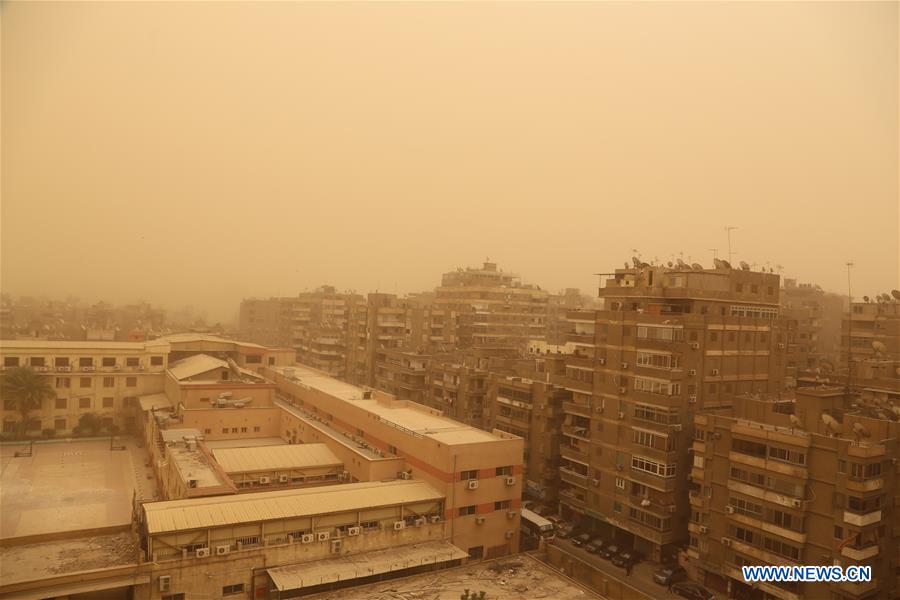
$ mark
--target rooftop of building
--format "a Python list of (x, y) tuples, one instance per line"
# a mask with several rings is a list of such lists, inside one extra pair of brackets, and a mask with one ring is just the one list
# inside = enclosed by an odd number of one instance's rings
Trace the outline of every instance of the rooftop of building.
[(364, 394), (367, 390), (335, 379), (319, 371), (300, 365), (291, 367), (280, 367), (273, 369), (286, 377), (292, 376), (296, 383), (327, 394), (335, 398), (348, 402), (377, 416), (382, 422), (415, 435), (428, 437), (448, 445), (498, 441), (504, 439), (493, 434), (464, 424), (436, 413), (433, 409), (409, 401), (397, 400), (390, 396), (381, 392)]
[(147, 529), (150, 534), (225, 526), (263, 521), (345, 512), (387, 506), (394, 506), (412, 503), (443, 500), (443, 496), (428, 484), (422, 481), (402, 480), (367, 482), (226, 496), (166, 501), (143, 504)]
[(226, 361), (204, 354), (198, 354), (180, 360), (169, 365), (169, 371), (176, 379), (180, 380), (189, 378), (218, 369), (228, 369), (229, 365)]
[(462, 597), (467, 589), (476, 592), (485, 591), (486, 597), (507, 600), (531, 600), (537, 598), (551, 598), (555, 600), (577, 600), (601, 598), (595, 592), (561, 575), (529, 555), (524, 553), (517, 556), (466, 564), (457, 567), (328, 592), (307, 596), (319, 600), (391, 600), (420, 598), (425, 599), (454, 599)]
[(230, 448), (217, 448), (212, 450), (213, 456), (226, 473), (235, 473), (261, 471), (300, 469), (316, 467), (338, 467), (342, 465), (342, 461), (324, 444), (284, 444), (276, 446), (270, 445), (254, 447)]
[(166, 347), (166, 342), (155, 340), (143, 342), (136, 342), (101, 340), (79, 341), (63, 340), (19, 339), (13, 340), (0, 340), (0, 352), (6, 353), (19, 350), (44, 350), (48, 351), (65, 350), (99, 350), (122, 351), (143, 351), (152, 348)]

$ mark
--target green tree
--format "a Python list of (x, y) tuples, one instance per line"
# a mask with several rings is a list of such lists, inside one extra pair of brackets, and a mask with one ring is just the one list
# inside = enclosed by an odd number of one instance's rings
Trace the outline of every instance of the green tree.
[(16, 367), (3, 373), (0, 383), (0, 393), (5, 407), (11, 407), (21, 414), (20, 430), (23, 435), (30, 421), (29, 415), (32, 411), (40, 408), (43, 400), (56, 398), (56, 394), (50, 383), (49, 378), (27, 367)]
[(89, 435), (95, 435), (102, 429), (102, 421), (101, 417), (94, 413), (86, 413), (80, 416), (78, 426), (81, 431)]

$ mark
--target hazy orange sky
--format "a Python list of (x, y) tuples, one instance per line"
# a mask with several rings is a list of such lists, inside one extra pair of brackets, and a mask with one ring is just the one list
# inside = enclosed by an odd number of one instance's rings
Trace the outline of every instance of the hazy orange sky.
[(846, 261), (854, 260), (854, 296), (900, 288), (898, 163), (898, 3), (348, 3), (6, 2), (2, 6), (2, 289), (8, 293), (199, 306), (216, 318), (230, 319), (244, 296), (290, 295), (324, 283), (360, 291), (418, 291), (438, 285), (441, 272), (491, 259), (552, 291), (570, 285), (594, 293), (596, 273), (620, 266), (637, 247), (645, 260), (678, 255), (710, 265), (713, 247), (727, 253), (725, 226), (732, 225), (735, 260), (784, 266), (784, 275), (846, 292)]

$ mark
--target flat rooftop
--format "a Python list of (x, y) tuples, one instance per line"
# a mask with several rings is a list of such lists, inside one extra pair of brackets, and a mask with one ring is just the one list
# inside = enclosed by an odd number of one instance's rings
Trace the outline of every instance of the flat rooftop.
[(204, 444), (211, 450), (223, 448), (238, 448), (255, 447), (281, 445), (285, 443), (284, 439), (277, 437), (260, 437), (258, 438), (242, 438), (227, 440), (205, 440)]
[(136, 492), (139, 498), (150, 500), (156, 496), (155, 480), (146, 478), (152, 471), (143, 465), (147, 459), (146, 451), (126, 437), (120, 441), (126, 450), (110, 450), (110, 441), (58, 441), (34, 443), (31, 457), (14, 457), (15, 451), (27, 450), (27, 444), (3, 445), (0, 449), (0, 536), (6, 543), (14, 538), (88, 530), (98, 531), (129, 527), (132, 519), (132, 496)]
[(486, 431), (469, 426), (450, 418), (432, 413), (428, 408), (409, 401), (397, 400), (403, 406), (391, 406), (383, 403), (376, 399), (363, 399), (363, 388), (340, 381), (320, 372), (301, 365), (295, 365), (291, 367), (278, 367), (273, 370), (284, 376), (286, 370), (293, 373), (296, 383), (327, 394), (333, 397), (346, 401), (375, 415), (388, 424), (415, 434), (428, 437), (448, 445), (498, 441), (502, 439)]
[(90, 570), (135, 564), (139, 561), (138, 539), (131, 531), (122, 533), (55, 540), (46, 542), (5, 547), (0, 547), (0, 564), (2, 564), (2, 585), (45, 579), (56, 576)]
[(191, 450), (181, 445), (169, 445), (167, 449), (168, 455), (175, 463), (184, 481), (193, 480), (197, 482), (195, 486), (197, 489), (208, 488), (214, 488), (227, 485), (204, 454), (198, 449)]
[(476, 592), (486, 591), (486, 598), (508, 600), (532, 600), (541, 598), (557, 600), (581, 600), (602, 598), (597, 594), (560, 575), (526, 553), (510, 557), (462, 565), (457, 567), (388, 580), (377, 583), (306, 596), (319, 600), (396, 600), (400, 599), (445, 600), (455, 600), (461, 597), (466, 589)]
[(151, 347), (164, 347), (167, 343), (160, 341), (133, 342), (96, 340), (92, 341), (82, 341), (60, 340), (56, 341), (46, 340), (1, 340), (0, 345), (0, 351), (6, 353), (18, 349), (29, 350), (33, 349), (38, 350), (98, 350), (102, 349), (115, 350), (131, 350), (142, 351)]

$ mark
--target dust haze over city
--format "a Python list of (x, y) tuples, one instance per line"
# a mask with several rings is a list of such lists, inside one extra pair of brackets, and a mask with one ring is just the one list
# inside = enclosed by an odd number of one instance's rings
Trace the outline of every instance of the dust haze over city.
[[(896, 2), (11, 2), (0, 3), (0, 392), (0, 599), (367, 598), (382, 600), (554, 598), (770, 600), (900, 598), (900, 241), (900, 5)], [(751, 566), (828, 566), (836, 571), (800, 581)]]

